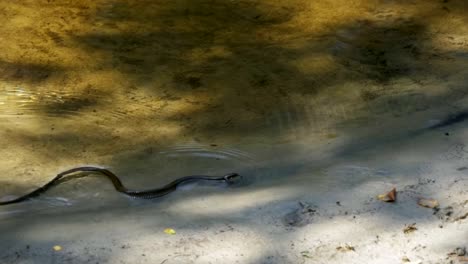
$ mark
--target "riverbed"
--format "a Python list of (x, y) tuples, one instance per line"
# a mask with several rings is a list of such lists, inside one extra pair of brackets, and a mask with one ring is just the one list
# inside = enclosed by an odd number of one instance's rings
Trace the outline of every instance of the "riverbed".
[[(0, 64), (0, 199), (7, 200), (36, 189), (66, 169), (86, 165), (105, 167), (116, 174), (131, 189), (153, 189), (185, 175), (222, 175), (236, 171), (243, 178), (234, 184), (189, 182), (163, 198), (148, 200), (133, 199), (115, 191), (108, 180), (97, 175), (66, 181), (31, 201), (0, 207), (0, 263), (405, 263), (464, 263), (468, 257), (462, 249), (467, 248), (468, 170), (467, 123), (468, 6), (462, 1), (303, 1), (138, 1), (126, 0), (41, 1), (0, 2), (1, 44)], [(389, 204), (376, 198), (396, 187), (396, 201)], [(420, 198), (434, 199), (440, 204), (435, 209), (418, 206)]]

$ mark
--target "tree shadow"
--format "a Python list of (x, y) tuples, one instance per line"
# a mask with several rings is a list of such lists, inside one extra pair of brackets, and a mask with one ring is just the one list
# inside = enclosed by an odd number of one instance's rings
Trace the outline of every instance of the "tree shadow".
[[(67, 37), (85, 53), (97, 55), (95, 63), (88, 68), (99, 72), (116, 71), (134, 87), (146, 87), (148, 94), (169, 102), (183, 102), (197, 107), (170, 112), (161, 119), (157, 110), (145, 116), (134, 117), (142, 124), (158, 121), (174, 123), (183, 128), (171, 138), (189, 134), (201, 135), (206, 138), (235, 136), (242, 137), (261, 135), (281, 123), (282, 129), (279, 133), (286, 133), (306, 123), (312, 126), (329, 119), (335, 119), (327, 125), (342, 134), (359, 137), (358, 131), (346, 128), (348, 124), (356, 124), (356, 119), (363, 118), (365, 127), (382, 112), (389, 111), (392, 118), (376, 120), (399, 132), (391, 136), (373, 128), (363, 141), (349, 141), (339, 145), (333, 154), (334, 158), (346, 158), (379, 143), (385, 149), (395, 149), (395, 142), (407, 143), (427, 132), (425, 128), (411, 120), (404, 126), (394, 120), (399, 117), (414, 114), (466, 98), (466, 87), (460, 84), (453, 89), (434, 95), (425, 95), (424, 79), (440, 84), (452, 69), (462, 70), (456, 65), (445, 71), (443, 61), (466, 56), (466, 52), (457, 50), (441, 52), (433, 45), (425, 22), (418, 17), (375, 21), (357, 19), (351, 23), (338, 23), (325, 31), (295, 38), (300, 44), (289, 43), (289, 28), (283, 26), (299, 15), (300, 10), (275, 6), (270, 11), (267, 4), (257, 5), (245, 2), (206, 1), (159, 3), (152, 1), (116, 1), (106, 6), (102, 5), (89, 19), (89, 25), (99, 25), (100, 31), (81, 33), (67, 32)], [(119, 139), (106, 135), (95, 136), (87, 130), (76, 133), (68, 131), (42, 136), (25, 133), (17, 136), (27, 142), (49, 141), (48, 147), (35, 153), (51, 158), (66, 146), (69, 152), (96, 145), (115, 144), (133, 137)], [(281, 186), (291, 178), (276, 182), (268, 176), (282, 177), (315, 168), (306, 166), (302, 159), (288, 164), (268, 164), (263, 168), (267, 172), (258, 176), (258, 169), (242, 171), (256, 179), (245, 191)], [(84, 94), (62, 101), (41, 104), (41, 110), (48, 114), (84, 112), (102, 104), (102, 98)], [(44, 82), (55, 69), (33, 64), (11, 65), (3, 63), (3, 71), (9, 81)], [(358, 93), (362, 105), (344, 106), (350, 116), (333, 113), (314, 112), (320, 121), (311, 124), (312, 115), (307, 111), (332, 107), (352, 93)], [(125, 158), (115, 157), (109, 161), (119, 170), (129, 172), (141, 155), (136, 153)], [(185, 193), (177, 198), (164, 200), (169, 207), (177, 201), (182, 202), (210, 196), (206, 193)], [(194, 214), (198, 222), (229, 222), (232, 216), (209, 215), (201, 216)], [(401, 93), (391, 85), (407, 76), (413, 86), (408, 93)], [(302, 199), (301, 194), (277, 201), (263, 203), (263, 207)], [(136, 152), (144, 151), (152, 142), (144, 140), (130, 146)], [(349, 83), (367, 83), (377, 88), (361, 87), (351, 91), (346, 90)], [(5, 227), (20, 230), (28, 225), (28, 221)], [(241, 208), (232, 214), (249, 215), (251, 208)], [(324, 95), (329, 105), (322, 105), (312, 100)], [(248, 218), (239, 220), (239, 225), (248, 225), (252, 222)], [(190, 213), (180, 212), (173, 217), (181, 219)], [(83, 214), (83, 210), (73, 210), (68, 216)], [(128, 126), (131, 117), (117, 122)], [(403, 215), (403, 220), (416, 220), (413, 216)], [(122, 215), (129, 208), (125, 205), (119, 208)], [(458, 119), (454, 118), (440, 124), (451, 124)], [(302, 187), (299, 181), (290, 185), (295, 188)], [(15, 257), (10, 251), (6, 256), (8, 261)], [(52, 222), (59, 223), (61, 219), (57, 216)], [(88, 213), (103, 213), (97, 209)], [(361, 111), (366, 106), (371, 112)], [(286, 156), (294, 153), (279, 153)], [(362, 184), (369, 180), (363, 177)], [(52, 34), (50, 38), (59, 39)], [(112, 148), (105, 151), (113, 153)]]
[[(396, 15), (377, 16), (376, 20), (356, 18), (351, 21), (336, 22), (325, 30), (291, 32), (290, 24), (302, 14), (300, 5), (213, 1), (200, 0), (193, 2), (156, 3), (152, 1), (120, 1), (98, 4), (96, 8), (89, 11), (87, 22), (92, 31), (66, 31), (64, 38), (75, 47), (77, 52), (96, 55), (94, 63), (85, 69), (104, 73), (108, 71), (119, 73), (129, 87), (147, 91), (148, 97), (155, 95), (149, 104), (164, 100), (168, 106), (184, 106), (184, 111), (176, 111), (161, 118), (161, 108), (146, 116), (124, 117), (129, 120), (139, 119), (143, 122), (151, 122), (155, 117), (161, 122), (178, 125), (180, 132), (175, 136), (196, 134), (206, 138), (219, 134), (237, 134), (245, 132), (261, 134), (271, 130), (268, 120), (275, 126), (281, 123), (290, 130), (307, 122), (312, 118), (305, 108), (309, 108), (320, 119), (331, 119), (322, 115), (321, 111), (329, 106), (311, 103), (321, 95), (331, 101), (336, 99), (345, 101), (354, 93), (360, 94), (362, 105), (377, 104), (375, 99), (393, 93), (392, 88), (387, 86), (402, 78), (410, 78), (416, 85), (424, 78), (442, 78), (438, 61), (449, 58), (454, 54), (445, 54), (433, 48), (424, 15), (438, 17), (444, 13), (438, 12), (403, 18)], [(86, 112), (93, 106), (109, 105), (102, 96), (91, 97), (83, 93), (79, 97), (60, 102), (50, 101), (41, 107), (46, 115)], [(360, 113), (360, 107), (344, 105), (342, 110), (365, 118), (366, 113)], [(344, 88), (347, 84), (365, 82), (378, 89), (361, 87), (348, 91)], [(123, 92), (124, 96), (132, 97), (131, 93)]]
[[(367, 177), (361, 177), (347, 190), (340, 190), (328, 189), (333, 194), (323, 198), (320, 192), (314, 193), (299, 181), (295, 181), (298, 175), (305, 171), (310, 171), (307, 177), (311, 177), (321, 166), (326, 167), (330, 166), (337, 161), (331, 159), (329, 164), (310, 165), (310, 161), (306, 164), (293, 158), (293, 162), (271, 164), (258, 174), (259, 167), (239, 171), (248, 178), (256, 173), (256, 181), (242, 188), (205, 191), (186, 191), (180, 190), (170, 196), (160, 200), (126, 203), (123, 199), (107, 200), (108, 206), (104, 203), (92, 203), (90, 198), (85, 206), (68, 210), (61, 210), (45, 211), (42, 218), (36, 215), (37, 219), (47, 219), (47, 223), (52, 226), (66, 224), (72, 226), (74, 222), (83, 225), (87, 223), (93, 224), (94, 219), (107, 223), (116, 220), (115, 216), (119, 216), (119, 221), (125, 218), (128, 223), (138, 222), (137, 226), (128, 227), (128, 232), (147, 230), (160, 230), (162, 225), (166, 224), (172, 219), (180, 219), (178, 232), (216, 228), (223, 224), (230, 224), (238, 227), (248, 227), (265, 236), (267, 240), (274, 239), (274, 235), (270, 236), (265, 224), (277, 226), (283, 233), (294, 232), (301, 232), (301, 226), (290, 226), (283, 220), (286, 216), (297, 210), (299, 206), (298, 201), (316, 205), (320, 214), (331, 219), (350, 217), (347, 210), (348, 203), (357, 202), (352, 200), (359, 199), (349, 194), (359, 193), (360, 188), (370, 180), (382, 182), (385, 178)], [(389, 205), (375, 199), (367, 202), (368, 197), (374, 197), (377, 193), (361, 194), (365, 199), (366, 206), (363, 210), (355, 213), (363, 217), (367, 214), (371, 215), (377, 212), (381, 215), (381, 225), (398, 228), (407, 223), (418, 222), (439, 221), (436, 216), (431, 217), (430, 209), (426, 215), (409, 213), (408, 207), (417, 208), (416, 203), (409, 205), (408, 201), (415, 197), (412, 193), (405, 193), (406, 188), (400, 185), (401, 191), (398, 199), (404, 204)], [(253, 201), (247, 206), (230, 208), (225, 212), (200, 213), (196, 208), (190, 210), (183, 210), (190, 207), (190, 201), (208, 200), (212, 198), (227, 201), (235, 201), (236, 197), (242, 195), (271, 188), (280, 187), (286, 185), (292, 187), (295, 191), (293, 195), (284, 197), (280, 195), (267, 200)], [(53, 242), (40, 243), (24, 241), (15, 237), (13, 246), (0, 256), (8, 260), (15, 258), (35, 258), (49, 256), (56, 253), (43, 253), (35, 256), (25, 252), (24, 248), (26, 244), (42, 250), (51, 248)], [(425, 144), (424, 140), (419, 140), (418, 144), (407, 144), (404, 139), (400, 144), (389, 142), (394, 153), (405, 152), (405, 149)], [(31, 224), (30, 220), (11, 221), (11, 225), (2, 225), (10, 230), (17, 230), (19, 234)], [(127, 156), (128, 160), (124, 159), (117, 159), (113, 162), (120, 165), (115, 169), (120, 170), (131, 165), (125, 163), (133, 160)], [(104, 246), (113, 250), (112, 258), (116, 257), (115, 253), (124, 255), (124, 251), (119, 249), (120, 245)], [(263, 261), (264, 257), (272, 261), (281, 257), (276, 255), (271, 257), (258, 254), (258, 259)], [(330, 209), (330, 204), (334, 204), (336, 200), (341, 200), (342, 204), (336, 210)], [(404, 166), (400, 169), (417, 176), (418, 171), (413, 169), (407, 170)], [(99, 252), (95, 252), (96, 256), (90, 255), (86, 252), (83, 256), (91, 258), (103, 257)], [(161, 221), (147, 215), (159, 214)], [(284, 181), (276, 181), (271, 178), (281, 177)], [(343, 235), (341, 242), (350, 239)], [(320, 179), (314, 177), (314, 182), (319, 183)], [(274, 216), (270, 216), (271, 211), (275, 211)], [(307, 225), (314, 225), (313, 220)], [(289, 175), (287, 179), (283, 179), (285, 175)], [(391, 175), (386, 178), (391, 181)], [(438, 188), (434, 184), (431, 188)], [(347, 175), (355, 177), (360, 175)]]
[(46, 65), (39, 63), (27, 62), (14, 62), (0, 61), (0, 80), (8, 82), (24, 83), (33, 84), (38, 84), (46, 81), (50, 78), (55, 74), (61, 74), (66, 70), (57, 66), (51, 65)]

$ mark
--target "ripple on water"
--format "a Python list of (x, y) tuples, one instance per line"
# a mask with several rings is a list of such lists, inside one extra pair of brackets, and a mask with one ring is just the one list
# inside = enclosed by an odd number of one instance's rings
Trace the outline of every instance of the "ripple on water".
[(211, 145), (206, 145), (194, 143), (187, 144), (177, 145), (173, 147), (166, 150), (160, 151), (159, 153), (168, 157), (196, 157), (211, 158), (216, 159), (237, 161), (244, 162), (252, 162), (255, 160), (253, 156), (248, 153), (235, 148), (215, 146)]
[(97, 93), (88, 91), (56, 91), (48, 89), (40, 89), (40, 88), (33, 90), (19, 86), (17, 87), (6, 87), (0, 88), (0, 115), (5, 116), (28, 115), (35, 115), (39, 113), (49, 116), (69, 116), (78, 114), (82, 110), (96, 105), (104, 99), (104, 98)]

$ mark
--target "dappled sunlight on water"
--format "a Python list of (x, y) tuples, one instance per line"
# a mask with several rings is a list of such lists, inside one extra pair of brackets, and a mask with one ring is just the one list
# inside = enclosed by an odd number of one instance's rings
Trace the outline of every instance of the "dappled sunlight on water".
[[(466, 28), (461, 26), (466, 19), (462, 10), (467, 7), (460, 1), (440, 2), (353, 1), (313, 2), (299, 0), (270, 3), (259, 1), (176, 1), (169, 3), (130, 0), (66, 3), (43, 1), (34, 3), (21, 2), (0, 4), (4, 25), (0, 31), (5, 50), (0, 57), (0, 121), (3, 125), (2, 141), (14, 143), (3, 149), (4, 156), (16, 157), (2, 160), (4, 180), (21, 173), (18, 168), (31, 167), (37, 170), (28, 180), (43, 181), (53, 172), (80, 164), (108, 164), (130, 168), (142, 159), (141, 154), (150, 149), (157, 153), (182, 160), (190, 155), (224, 159), (238, 159), (239, 165), (252, 160), (268, 160), (274, 152), (286, 157), (296, 152), (286, 144), (302, 145), (299, 154), (322, 145), (351, 143), (367, 127), (366, 135), (378, 139), (383, 128), (390, 129), (408, 116), (416, 115), (421, 121), (400, 130), (420, 129), (430, 119), (444, 119), (442, 112), (451, 113), (461, 108), (466, 93), (464, 68), (467, 58)], [(117, 163), (112, 160), (122, 153), (136, 153)], [(282, 143), (288, 152), (268, 146)], [(210, 168), (210, 159), (204, 162)]]
[[(181, 160), (190, 156), (212, 158), (202, 162), (209, 168), (214, 159), (235, 159), (241, 167), (246, 163), (270, 159), (276, 153), (285, 157), (331, 144), (339, 146), (362, 136), (363, 127), (367, 137), (380, 138), (382, 129), (391, 130), (410, 116), (420, 121), (404, 128), (398, 126), (399, 132), (424, 127), (428, 120), (439, 119), (462, 108), (465, 95), (466, 70), (464, 66), (468, 57), (464, 11), (466, 7), (461, 1), (440, 2), (356, 1), (313, 2), (300, 0), (271, 3), (259, 1), (175, 1), (170, 3), (129, 0), (63, 3), (50, 1), (6, 3), (0, 4), (3, 26), (0, 31), (5, 51), (0, 57), (0, 121), (3, 126), (1, 141), (14, 143), (0, 150), (7, 159), (2, 160), (2, 180), (14, 179), (26, 167), (37, 169), (27, 180), (43, 181), (61, 169), (81, 164), (112, 164), (116, 169), (133, 167), (147, 150)], [(112, 161), (122, 153), (132, 153), (124, 160)], [(296, 151), (287, 144), (303, 145)]]
[[(0, 219), (18, 215), (99, 210), (110, 202), (115, 210), (137, 210), (154, 206), (161, 209), (166, 201), (174, 206), (165, 213), (185, 211), (189, 216), (205, 209), (205, 215), (242, 214), (257, 206), (329, 192), (341, 183), (354, 186), (393, 177), (386, 167), (374, 168), (352, 163), (361, 157), (361, 151), (371, 148), (384, 152), (399, 149), (395, 142), (415, 144), (413, 139), (428, 131), (432, 133), (449, 133), (439, 124), (462, 122), (466, 111), (468, 75), (468, 5), (463, 0), (431, 1), (338, 0), (333, 1), (286, 0), (282, 1), (249, 1), (187, 0), (165, 1), (142, 0), (60, 1), (0, 1), (0, 38), (3, 51), (0, 58), (0, 199), (16, 196), (43, 184), (63, 170), (87, 164), (103, 166), (115, 172), (125, 184), (136, 189), (155, 188), (182, 176), (194, 174), (223, 175), (230, 172), (240, 172), (245, 179), (236, 187), (189, 184), (160, 202), (128, 200), (115, 192), (108, 181), (91, 177), (69, 181), (30, 203), (19, 204), (0, 211)], [(418, 155), (404, 159), (395, 154), (388, 154), (389, 159), (405, 165), (419, 159)], [(223, 212), (223, 201), (228, 204)]]

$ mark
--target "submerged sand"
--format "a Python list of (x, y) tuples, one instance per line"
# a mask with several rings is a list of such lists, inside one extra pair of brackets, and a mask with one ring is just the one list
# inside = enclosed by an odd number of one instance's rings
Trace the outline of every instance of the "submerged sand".
[[(106, 166), (118, 175), (127, 186), (138, 189), (157, 187), (183, 175), (241, 173), (243, 180), (234, 185), (190, 183), (161, 199), (145, 201), (130, 199), (116, 192), (104, 178), (88, 177), (67, 181), (34, 200), (0, 208), (0, 263), (466, 263), (468, 242), (468, 178), (467, 115), (468, 7), (464, 1), (344, 1), (181, 1), (86, 0), (76, 1), (40, 1), (4, 1), (0, 3), (0, 43), (0, 198), (15, 197), (41, 185), (63, 170), (82, 165)], [(377, 197), (395, 188), (397, 194), (395, 203), (380, 202)], [(420, 197), (438, 201), (438, 208), (425, 208), (417, 204)], [(175, 234), (165, 233), (169, 227)]]
[[(251, 179), (232, 186), (191, 184), (162, 199), (145, 201), (129, 199), (116, 193), (109, 187), (102, 188), (94, 185), (107, 186), (107, 182), (96, 179), (83, 180), (81, 185), (65, 194), (57, 187), (50, 195), (27, 204), (2, 208), (2, 237), (1, 263), (255, 263), (465, 263), (467, 258), (463, 250), (468, 246), (468, 179), (467, 174), (468, 150), (463, 139), (467, 136), (468, 126), (450, 127), (450, 136), (445, 136), (445, 130), (420, 134), (416, 137), (400, 139), (392, 138), (380, 144), (335, 158), (308, 158), (304, 155), (276, 158), (273, 166), (260, 163), (239, 169), (241, 174)], [(397, 190), (396, 202), (391, 203), (380, 201), (377, 197), (393, 188)], [(434, 199), (439, 205), (432, 209), (418, 205), (419, 198)], [(334, 144), (322, 149), (317, 148), (312, 151), (336, 152)], [(171, 235), (163, 231), (171, 227), (176, 233)], [(288, 153), (286, 149), (277, 146), (276, 152)], [(78, 194), (84, 191), (95, 195), (85, 197)], [(14, 212), (28, 209), (34, 213)], [(62, 248), (58, 252), (52, 248), (57, 245)]]

